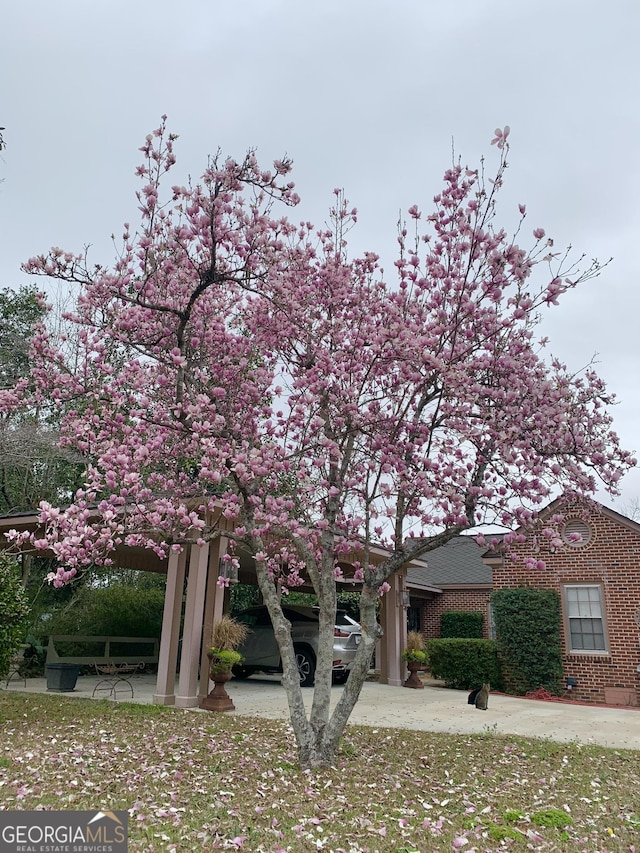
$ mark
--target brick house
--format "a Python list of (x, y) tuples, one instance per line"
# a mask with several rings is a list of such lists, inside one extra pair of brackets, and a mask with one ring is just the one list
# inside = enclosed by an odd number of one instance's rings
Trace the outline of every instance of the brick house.
[[(565, 546), (555, 550), (533, 531), (527, 533), (524, 543), (511, 547), (511, 559), (478, 546), (472, 536), (458, 536), (442, 547), (426, 555), (423, 566), (408, 568), (406, 583), (409, 595), (408, 628), (422, 631), (427, 639), (440, 636), (440, 617), (444, 611), (460, 610), (481, 611), (484, 615), (484, 637), (493, 636), (490, 597), (494, 589), (524, 586), (555, 589), (560, 597), (562, 618), (561, 637), (566, 695), (581, 701), (634, 706), (640, 705), (640, 524), (598, 503), (574, 504), (568, 509), (555, 500), (539, 515), (542, 524), (561, 510), (564, 517), (558, 532)], [(526, 558), (545, 561), (545, 569), (526, 569)]]
[(427, 639), (440, 637), (440, 621), (442, 613), (449, 611), (480, 611), (484, 614), (483, 635), (488, 638), (490, 629), (490, 618), (489, 601), (492, 590), (492, 567), (482, 560), (486, 548), (477, 545), (473, 536), (460, 535), (453, 538), (448, 543), (426, 555), (421, 566), (410, 566), (407, 571), (407, 588), (409, 592), (408, 629), (421, 631)]
[[(512, 548), (514, 560), (494, 554), (486, 557), (493, 570), (493, 589), (523, 586), (555, 589), (560, 597), (562, 616), (562, 647), (565, 684), (575, 699), (617, 705), (640, 705), (640, 699), (640, 524), (596, 502), (592, 505), (578, 504), (562, 508), (564, 518), (558, 530), (565, 546), (555, 550), (530, 531), (525, 542)], [(528, 557), (545, 561), (545, 569), (526, 570), (524, 560)], [(560, 506), (556, 500), (541, 515), (541, 521), (551, 518)]]

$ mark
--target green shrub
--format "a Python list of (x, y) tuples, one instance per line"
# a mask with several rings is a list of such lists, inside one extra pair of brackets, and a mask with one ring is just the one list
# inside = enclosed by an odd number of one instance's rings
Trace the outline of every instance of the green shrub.
[(482, 638), (483, 634), (483, 626), (484, 618), (483, 613), (476, 611), (448, 611), (441, 614), (440, 633), (441, 638)]
[(347, 592), (337, 591), (337, 602), (338, 608), (343, 610), (352, 618), (356, 621), (359, 621), (360, 617), (360, 592)]
[(561, 613), (559, 594), (554, 590), (521, 587), (494, 591), (491, 598), (497, 637), (498, 652), (507, 691), (521, 695), (541, 688), (558, 695), (562, 693)]
[(19, 568), (15, 559), (0, 551), (0, 679), (6, 677), (9, 670), (10, 661), (14, 657), (22, 642), (26, 628), (26, 621), (29, 610), (28, 600), (21, 580)]
[[(66, 634), (144, 637), (160, 638), (164, 604), (164, 591), (159, 588), (142, 588), (119, 583), (114, 583), (108, 586), (97, 588), (83, 587), (64, 609), (54, 614), (50, 620), (42, 624), (48, 634)], [(92, 654), (85, 645), (81, 651), (63, 650), (67, 654)], [(114, 650), (114, 654), (128, 653)]]
[[(259, 604), (260, 600), (260, 592), (257, 586), (241, 584), (236, 584), (231, 588), (230, 603), (231, 614), (235, 614), (247, 607)], [(336, 595), (338, 609), (342, 610), (357, 622), (360, 618), (360, 592), (350, 592), (338, 591)], [(313, 593), (305, 593), (294, 590), (289, 592), (283, 602), (290, 605), (313, 607), (318, 605), (317, 595)]]
[(239, 583), (231, 585), (230, 594), (230, 609), (233, 614), (237, 613), (249, 607), (259, 604), (260, 600), (260, 591), (258, 587), (253, 585)]
[(472, 689), (484, 683), (490, 683), (494, 689), (502, 689), (502, 678), (495, 641), (485, 639), (445, 638), (428, 640), (426, 646), (430, 664), (430, 671), (434, 678), (443, 680), (448, 687)]

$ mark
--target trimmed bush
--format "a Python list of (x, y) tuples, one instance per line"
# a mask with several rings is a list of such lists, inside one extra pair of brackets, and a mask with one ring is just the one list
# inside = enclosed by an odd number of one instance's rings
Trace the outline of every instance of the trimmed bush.
[(542, 688), (557, 695), (562, 694), (561, 608), (559, 595), (555, 590), (521, 587), (498, 590), (493, 593), (491, 599), (497, 638), (498, 651), (507, 691), (520, 695)]
[(483, 638), (483, 629), (484, 617), (482, 612), (474, 611), (448, 611), (441, 614), (440, 634), (441, 638)]
[(445, 638), (428, 640), (426, 646), (432, 676), (445, 682), (447, 687), (470, 690), (484, 683), (490, 683), (493, 688), (502, 689), (502, 676), (495, 641), (475, 638)]
[(5, 678), (9, 670), (10, 661), (14, 658), (23, 640), (26, 627), (26, 621), (29, 610), (28, 599), (21, 581), (19, 568), (15, 560), (4, 552), (0, 552), (0, 679)]
[[(164, 591), (159, 588), (141, 588), (118, 583), (100, 588), (81, 587), (74, 599), (46, 623), (46, 633), (53, 634), (96, 635), (142, 637), (160, 638), (164, 604)], [(82, 650), (63, 649), (66, 654), (86, 654), (99, 653), (83, 646)], [(126, 654), (129, 652), (120, 650), (116, 654)]]

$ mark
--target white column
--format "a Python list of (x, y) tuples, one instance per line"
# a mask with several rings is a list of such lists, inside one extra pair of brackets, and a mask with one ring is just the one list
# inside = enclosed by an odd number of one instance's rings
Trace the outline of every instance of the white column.
[(180, 666), (178, 692), (175, 698), (175, 706), (184, 708), (196, 707), (198, 703), (198, 671), (202, 638), (204, 606), (209, 555), (209, 543), (200, 546), (192, 545), (190, 549), (189, 570)]
[(156, 692), (153, 696), (153, 703), (171, 705), (175, 702), (174, 690), (181, 614), (186, 562), (186, 551), (179, 552), (171, 551), (169, 555), (163, 617), (159, 655)]

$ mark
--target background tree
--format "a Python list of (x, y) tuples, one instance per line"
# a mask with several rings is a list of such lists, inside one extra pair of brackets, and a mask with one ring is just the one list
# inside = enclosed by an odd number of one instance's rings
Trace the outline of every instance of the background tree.
[[(41, 500), (56, 502), (69, 501), (80, 483), (78, 476), (81, 470), (77, 463), (77, 453), (59, 447), (60, 410), (53, 408), (50, 401), (33, 404), (15, 411), (3, 410), (0, 414), (0, 514), (35, 510)], [(31, 364), (30, 341), (38, 326), (46, 320), (49, 324), (49, 333), (60, 342), (60, 328), (54, 312), (48, 313), (42, 295), (33, 287), (26, 286), (15, 291), (8, 288), (0, 291), (0, 389), (19, 389), (23, 395), (32, 388), (28, 380)]]
[[(34, 546), (52, 548), (62, 563), (55, 583), (66, 583), (80, 567), (96, 559), (106, 561), (119, 541), (159, 551), (216, 537), (220, 516), (235, 520), (234, 540), (254, 554), (258, 584), (272, 618), (281, 654), (292, 723), (304, 767), (329, 764), (366, 676), (378, 633), (375, 607), (393, 572), (463, 531), (490, 522), (509, 528), (533, 521), (538, 508), (561, 488), (591, 494), (600, 482), (611, 491), (632, 460), (612, 431), (605, 386), (590, 368), (575, 376), (556, 360), (544, 361), (543, 342), (534, 337), (541, 310), (600, 270), (596, 262), (581, 274), (566, 254), (553, 254), (542, 229), (535, 228), (529, 249), (494, 225), (496, 199), (506, 170), (507, 130), (495, 133), (499, 159), (494, 181), (485, 181), (482, 169), (449, 168), (424, 227), (417, 205), (409, 208), (411, 231), (401, 223), (396, 284), (385, 284), (374, 253), (350, 260), (345, 239), (357, 216), (339, 190), (327, 226), (319, 230), (276, 215), (276, 207), (297, 202), (286, 159), (263, 171), (251, 151), (242, 162), (214, 157), (197, 185), (175, 186), (163, 197), (164, 176), (175, 164), (174, 138), (162, 122), (142, 148), (139, 230), (127, 226), (113, 270), (89, 265), (87, 258), (56, 250), (27, 262), (25, 270), (80, 285), (74, 316), (82, 354), (72, 366), (41, 328), (32, 343), (34, 391), (0, 395), (0, 408), (54, 402), (64, 408), (63, 441), (86, 458), (85, 484), (67, 511), (41, 504), (46, 531)], [(329, 712), (337, 577), (346, 552), (362, 552), (354, 577), (361, 582), (360, 611), (363, 636), (350, 677), (333, 712)], [(305, 577), (311, 582), (319, 603), (320, 635), (313, 703), (309, 714), (305, 711), (288, 624), (280, 606), (279, 584), (294, 590)], [(370, 546), (384, 543), (391, 553), (381, 564), (372, 559)]]
[(5, 552), (0, 552), (0, 679), (6, 678), (11, 661), (24, 639), (24, 632), (29, 609), (27, 597), (21, 582), (19, 567), (14, 557), (10, 556)]

